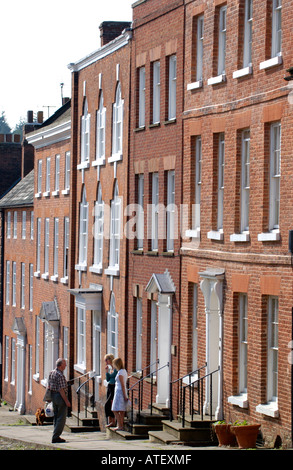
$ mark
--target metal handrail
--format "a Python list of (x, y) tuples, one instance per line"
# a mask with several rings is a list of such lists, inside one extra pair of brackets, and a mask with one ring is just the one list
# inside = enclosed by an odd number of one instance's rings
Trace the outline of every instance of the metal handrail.
[(193, 407), (194, 391), (194, 387), (196, 383), (198, 387), (199, 409), (197, 413), (201, 415), (201, 419), (203, 420), (203, 380), (210, 377), (210, 391), (209, 389), (210, 395), (209, 399), (210, 407), (210, 418), (212, 421), (212, 380), (213, 374), (217, 373), (220, 369), (220, 365), (218, 368), (202, 377), (199, 378), (193, 382), (184, 386), (183, 389), (183, 394), (182, 417), (182, 425), (184, 428), (185, 422), (185, 404), (186, 390), (192, 387), (192, 406), (191, 419), (193, 419), (194, 411)]
[(174, 380), (170, 382), (170, 421), (174, 420), (173, 419), (173, 385), (177, 383), (178, 382), (180, 382), (179, 397), (179, 414), (182, 410), (181, 411), (182, 398), (182, 391), (183, 387), (182, 386), (184, 378), (189, 377), (189, 381), (191, 380), (191, 376), (197, 373), (199, 374), (202, 369), (206, 368), (207, 364), (206, 362), (203, 366)]
[(80, 383), (80, 379), (85, 376), (89, 374), (89, 372), (85, 374), (79, 377), (78, 376), (79, 384), (79, 385), (76, 391), (77, 397), (78, 397), (77, 410), (77, 418), (78, 426), (80, 421), (81, 403), (80, 392), (83, 387), (85, 387), (85, 393), (84, 391), (85, 397), (85, 407), (84, 405), (85, 413), (85, 418), (87, 418), (87, 413), (89, 402), (88, 403), (89, 393), (89, 383), (92, 379), (93, 387), (93, 394), (91, 406), (92, 406), (92, 411), (94, 411), (94, 407), (95, 385), (95, 380), (96, 375), (91, 376), (86, 380), (82, 383)]
[[(138, 414), (137, 412), (138, 421), (140, 421), (140, 414), (142, 410), (143, 400), (143, 384), (146, 378), (151, 378), (151, 394), (150, 413), (152, 416), (153, 408), (153, 376), (159, 371), (165, 368), (165, 367), (169, 367), (169, 362), (159, 368), (157, 368), (155, 372), (151, 372), (147, 375), (142, 377), (132, 386), (128, 389), (128, 392), (131, 392), (131, 421), (133, 424), (134, 406), (133, 395), (135, 391), (138, 391)], [(144, 369), (146, 369), (150, 367), (155, 364), (159, 364), (159, 360), (158, 360), (154, 363)]]

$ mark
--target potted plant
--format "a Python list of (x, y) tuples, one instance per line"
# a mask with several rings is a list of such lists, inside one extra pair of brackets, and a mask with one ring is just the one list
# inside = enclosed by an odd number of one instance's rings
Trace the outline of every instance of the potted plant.
[(237, 445), (236, 438), (235, 434), (232, 433), (230, 427), (231, 427), (231, 423), (227, 423), (224, 419), (213, 424), (213, 427), (218, 439), (219, 445), (220, 446), (232, 446), (232, 447)]
[(261, 425), (259, 424), (249, 424), (246, 420), (242, 421), (237, 420), (231, 427), (231, 432), (235, 434), (239, 448), (243, 449), (252, 448), (256, 448), (256, 442), (259, 430)]

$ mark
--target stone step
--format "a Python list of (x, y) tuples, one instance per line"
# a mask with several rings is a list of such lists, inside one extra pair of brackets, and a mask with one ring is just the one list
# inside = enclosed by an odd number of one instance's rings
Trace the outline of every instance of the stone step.
[(133, 434), (133, 433), (126, 430), (120, 431), (122, 430), (114, 430), (114, 428), (106, 428), (106, 434), (108, 438), (115, 440), (131, 440), (144, 439), (148, 439), (148, 434)]
[(166, 444), (174, 442), (195, 446), (201, 446), (216, 445), (217, 443), (215, 437), (215, 435), (212, 431), (210, 422), (205, 422), (205, 426), (200, 422), (197, 423), (199, 424), (196, 428), (194, 422), (192, 426), (183, 427), (181, 421), (172, 421), (162, 420), (163, 427), (163, 431), (149, 431), (149, 437), (151, 442), (163, 442)]

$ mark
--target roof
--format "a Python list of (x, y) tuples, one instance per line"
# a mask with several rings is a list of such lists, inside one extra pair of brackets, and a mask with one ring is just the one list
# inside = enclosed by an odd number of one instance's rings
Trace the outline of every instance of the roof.
[(0, 199), (0, 208), (19, 207), (33, 206), (34, 198), (34, 170), (29, 173), (22, 179), (7, 193)]
[(153, 274), (146, 288), (146, 291), (151, 292), (156, 292), (156, 291), (162, 294), (174, 294), (176, 289), (175, 288), (174, 284), (170, 275), (169, 271), (166, 269), (166, 270), (163, 274), (159, 274), (153, 273)]

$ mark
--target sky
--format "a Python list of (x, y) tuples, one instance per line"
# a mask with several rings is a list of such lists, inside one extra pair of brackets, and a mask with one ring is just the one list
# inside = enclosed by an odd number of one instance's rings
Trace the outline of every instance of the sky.
[(48, 1), (36, 0), (1, 0), (0, 27), (0, 115), (5, 112), (6, 119), (12, 131), (21, 119), (26, 120), (28, 110), (36, 112), (43, 111), (45, 120), (61, 106), (61, 83), (63, 83), (62, 92), (64, 97), (71, 97), (71, 73), (68, 68), (68, 64), (83, 58), (100, 47), (100, 38), (99, 25), (104, 21), (132, 21), (132, 5), (135, 0), (52, 0)]

